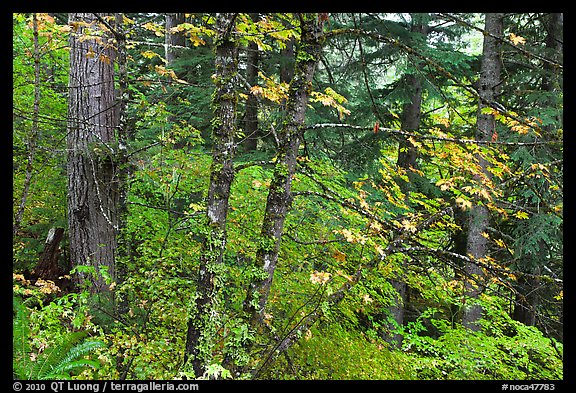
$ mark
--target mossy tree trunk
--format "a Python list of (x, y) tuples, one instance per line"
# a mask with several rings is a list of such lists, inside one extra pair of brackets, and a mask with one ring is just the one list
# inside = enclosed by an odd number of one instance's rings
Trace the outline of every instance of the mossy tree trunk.
[(297, 49), (295, 67), (293, 77), (289, 85), (289, 94), (287, 102), (285, 120), (279, 134), (280, 145), (276, 157), (272, 180), (270, 186), (261, 231), (261, 242), (256, 257), (256, 267), (262, 270), (262, 278), (259, 276), (253, 281), (245, 303), (245, 309), (250, 315), (250, 325), (253, 330), (258, 331), (261, 324), (277, 264), (284, 223), (292, 201), (291, 190), (292, 180), (295, 174), (298, 151), (301, 143), (307, 105), (312, 91), (312, 80), (321, 52), (323, 40), (323, 23), (316, 14), (299, 14), (301, 38)]
[(224, 278), (222, 273), (223, 257), (226, 246), (226, 224), (229, 202), (230, 188), (234, 177), (233, 158), (236, 150), (235, 146), (237, 91), (238, 46), (231, 35), (237, 14), (219, 13), (216, 19), (217, 36), (215, 42), (215, 82), (216, 86), (213, 101), (214, 112), (211, 174), (207, 204), (206, 231), (202, 246), (197, 283), (197, 289), (194, 313), (189, 320), (186, 341), (185, 360), (190, 361), (196, 377), (202, 376), (211, 359), (215, 335), (218, 327), (219, 309), (218, 293), (222, 287)]

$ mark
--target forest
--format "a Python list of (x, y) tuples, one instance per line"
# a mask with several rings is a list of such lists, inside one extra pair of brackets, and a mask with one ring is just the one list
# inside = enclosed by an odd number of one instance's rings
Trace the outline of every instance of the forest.
[(176, 13), (13, 13), (12, 74), (13, 380), (47, 380), (563, 380), (563, 13)]

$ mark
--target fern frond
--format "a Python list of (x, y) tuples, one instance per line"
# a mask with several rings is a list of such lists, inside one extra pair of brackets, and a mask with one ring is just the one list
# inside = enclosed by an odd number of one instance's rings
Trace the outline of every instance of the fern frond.
[(13, 297), (13, 377), (19, 379), (28, 379), (29, 377), (28, 373), (31, 365), (30, 356), (31, 349), (29, 342), (29, 324), (28, 311), (21, 301), (15, 297)]
[(86, 359), (80, 359), (82, 360), (73, 361), (69, 363), (65, 364), (58, 370), (53, 370), (50, 374), (46, 375), (45, 379), (70, 379), (70, 371), (87, 368), (90, 367), (94, 369), (99, 368), (100, 364), (98, 361)]
[(73, 332), (63, 338), (61, 342), (46, 350), (38, 358), (31, 372), (31, 379), (48, 379), (47, 376), (53, 372), (66, 357), (71, 349), (86, 336), (86, 332)]
[[(58, 373), (58, 374), (80, 368), (90, 367), (94, 368), (98, 368), (100, 364), (99, 362), (87, 359), (82, 359), (83, 356), (88, 354), (96, 349), (104, 346), (103, 341), (91, 340), (89, 341), (85, 341), (71, 348), (66, 355), (53, 369), (51, 373)], [(49, 374), (47, 379), (53, 379)]]
[(46, 350), (38, 356), (36, 362), (30, 359), (31, 348), (30, 341), (29, 312), (19, 299), (13, 296), (13, 375), (15, 379), (31, 380), (52, 379), (70, 379), (70, 371), (87, 367), (98, 368), (99, 362), (82, 358), (87, 354), (105, 345), (101, 340), (86, 340), (87, 332), (74, 332), (66, 336), (57, 344)]
[(50, 349), (50, 351), (38, 361), (37, 366), (34, 370), (33, 374), (36, 379), (66, 379), (70, 378), (69, 371), (84, 367), (90, 367), (97, 368), (100, 363), (86, 359), (81, 358), (96, 349), (104, 346), (103, 341), (93, 340), (82, 341), (86, 336), (86, 332), (76, 332), (69, 335), (59, 344)]

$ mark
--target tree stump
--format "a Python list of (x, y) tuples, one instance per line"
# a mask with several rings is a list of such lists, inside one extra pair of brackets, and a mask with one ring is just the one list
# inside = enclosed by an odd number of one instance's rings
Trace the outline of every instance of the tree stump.
[(56, 282), (62, 274), (60, 267), (58, 265), (58, 261), (60, 253), (60, 249), (59, 245), (64, 235), (64, 228), (51, 228), (48, 233), (43, 250), (38, 263), (32, 273), (33, 277), (40, 277), (45, 280), (51, 280)]

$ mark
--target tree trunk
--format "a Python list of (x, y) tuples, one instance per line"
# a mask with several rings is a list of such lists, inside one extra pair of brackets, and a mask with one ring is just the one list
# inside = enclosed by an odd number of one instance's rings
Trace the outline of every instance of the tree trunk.
[[(257, 150), (257, 145), (259, 137), (258, 106), (258, 102), (257, 97), (252, 94), (248, 94), (248, 99), (247, 97), (244, 118), (244, 135), (245, 133), (244, 148), (245, 151), (253, 151)], [(254, 42), (250, 42), (247, 49), (246, 80), (250, 86), (256, 86), (258, 78), (259, 56), (259, 52), (258, 45)], [(259, 13), (251, 13), (250, 16), (253, 22), (257, 22), (259, 19)]]
[(76, 278), (76, 283), (81, 285), (91, 281), (89, 286), (92, 293), (109, 292), (104, 277), (99, 273), (102, 267), (113, 280), (115, 276), (116, 237), (118, 225), (118, 180), (116, 176), (118, 148), (114, 131), (118, 125), (118, 112), (115, 108), (114, 69), (115, 50), (108, 43), (110, 36), (108, 30), (101, 28), (95, 14), (85, 13), (71, 13), (69, 22), (73, 28), (70, 38), (70, 60), (67, 146), (68, 152), (67, 174), (68, 178), (68, 212), (70, 255), (72, 267), (83, 265), (95, 267), (96, 277), (80, 272)]
[[(536, 326), (536, 312), (540, 295), (539, 290), (542, 284), (537, 278), (521, 275), (514, 286), (517, 292), (516, 291), (516, 296), (512, 318), (528, 326)], [(536, 275), (540, 273), (538, 267), (529, 273)]]
[(284, 222), (292, 200), (291, 193), (291, 183), (296, 170), (296, 160), (302, 137), (302, 132), (301, 128), (304, 123), (307, 105), (312, 88), (312, 78), (321, 53), (322, 43), (322, 24), (315, 14), (300, 14), (301, 28), (302, 33), (295, 65), (294, 76), (290, 83), (286, 114), (286, 119), (279, 134), (280, 143), (267, 200), (261, 232), (262, 246), (258, 249), (256, 257), (256, 265), (263, 270), (265, 279), (255, 279), (250, 288), (245, 307), (250, 316), (250, 324), (253, 329), (259, 330), (272, 282), (277, 263)]
[(179, 53), (186, 43), (186, 39), (183, 33), (170, 31), (171, 29), (185, 22), (185, 13), (167, 13), (165, 16), (165, 57), (168, 67), (172, 67), (175, 61), (178, 57)]
[(197, 285), (196, 310), (188, 322), (188, 327), (185, 354), (185, 361), (190, 359), (196, 377), (202, 376), (210, 360), (216, 332), (218, 328), (219, 303), (218, 296), (223, 280), (221, 267), (226, 244), (226, 224), (230, 189), (234, 174), (232, 158), (235, 152), (235, 131), (237, 98), (236, 83), (238, 63), (238, 48), (231, 34), (236, 14), (218, 14), (216, 28), (219, 34), (215, 41), (216, 48), (215, 69), (216, 93), (214, 98), (215, 116), (215, 126), (213, 130), (213, 144), (211, 174), (207, 205), (207, 236), (203, 239)]
[[(422, 84), (420, 78), (417, 74), (408, 74), (405, 79), (411, 94), (411, 100), (404, 105), (401, 118), (402, 120), (401, 130), (405, 131), (417, 131), (420, 125), (422, 94)], [(417, 149), (405, 138), (401, 138), (399, 144), (398, 151), (397, 166), (405, 170), (409, 179), (408, 183), (400, 179), (400, 186), (405, 195), (407, 201), (410, 190), (414, 188), (412, 182), (414, 175), (411, 169), (417, 169)], [(408, 288), (406, 282), (400, 277), (389, 281), (397, 293), (396, 304), (390, 308), (390, 312), (396, 324), (401, 325), (404, 323), (404, 319)], [(411, 29), (412, 33), (423, 34), (425, 37), (428, 33), (428, 28), (426, 24), (414, 22)], [(395, 334), (387, 339), (392, 342), (399, 348), (402, 342), (402, 334)], [(402, 270), (405, 271), (405, 265)]]
[[(477, 119), (476, 140), (483, 141), (490, 141), (495, 130), (495, 120), (492, 114), (482, 113), (482, 109), (488, 107), (494, 103), (498, 95), (501, 78), (500, 38), (503, 33), (503, 13), (487, 13), (485, 20), (485, 29), (488, 34), (484, 34), (483, 53), (481, 63), (481, 70), (479, 82), (479, 99)], [(489, 210), (483, 203), (475, 203), (471, 208), (468, 225), (467, 254), (472, 258), (472, 262), (466, 262), (465, 271), (467, 278), (465, 284), (465, 294), (468, 298), (473, 300), (471, 304), (464, 306), (462, 321), (464, 326), (475, 331), (480, 330), (479, 320), (482, 316), (482, 307), (474, 302), (482, 292), (483, 270), (477, 262), (486, 257), (488, 249), (488, 241), (483, 235), (489, 223)], [(482, 184), (482, 178), (489, 178), (486, 159), (477, 154), (480, 172), (476, 177), (478, 184)]]
[[(418, 130), (420, 124), (422, 93), (422, 87), (420, 78), (414, 74), (409, 74), (406, 78), (406, 82), (409, 86), (411, 93), (411, 102), (404, 105), (402, 116), (402, 125), (401, 127), (403, 131), (414, 131)], [(410, 181), (412, 178), (412, 172), (410, 168), (417, 169), (417, 149), (404, 137), (400, 139), (397, 162), (397, 166), (406, 170)], [(409, 190), (410, 186), (403, 182), (401, 186), (405, 193)]]
[(63, 273), (58, 265), (58, 261), (60, 254), (60, 248), (59, 246), (64, 234), (64, 228), (51, 228), (47, 236), (42, 254), (37, 265), (32, 273), (34, 277), (38, 277), (47, 280), (57, 281)]

